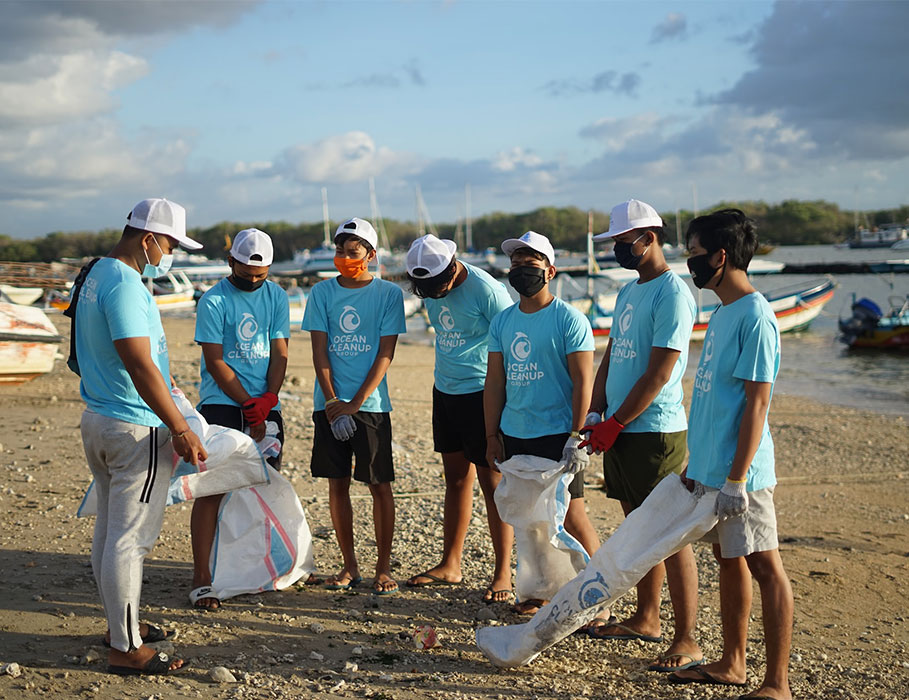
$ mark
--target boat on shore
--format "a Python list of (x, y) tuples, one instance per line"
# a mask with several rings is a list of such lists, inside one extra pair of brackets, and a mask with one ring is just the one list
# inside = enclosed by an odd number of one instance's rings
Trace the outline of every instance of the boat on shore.
[(52, 370), (60, 343), (63, 339), (44, 312), (39, 308), (4, 302), (0, 302), (0, 385), (7, 386), (24, 383)]
[(909, 294), (905, 298), (894, 296), (889, 298), (890, 309), (886, 314), (873, 300), (866, 298), (856, 300), (853, 294), (852, 315), (849, 319), (839, 319), (840, 334), (838, 339), (852, 349), (909, 349)]
[(890, 248), (909, 240), (909, 230), (904, 224), (891, 223), (868, 229), (858, 229), (854, 237), (847, 242), (848, 248)]
[[(196, 302), (196, 290), (186, 273), (179, 269), (173, 269), (164, 276), (151, 280), (145, 281), (158, 307), (160, 312), (167, 312), (194, 309)], [(47, 310), (65, 311), (69, 306), (69, 293), (63, 293), (52, 290), (49, 294), (47, 301)]]

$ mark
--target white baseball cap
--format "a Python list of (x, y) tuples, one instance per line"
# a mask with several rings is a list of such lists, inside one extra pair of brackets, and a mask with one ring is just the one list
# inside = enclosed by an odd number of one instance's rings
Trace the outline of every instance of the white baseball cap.
[(412, 277), (418, 279), (426, 279), (437, 276), (449, 267), (457, 249), (455, 241), (438, 238), (432, 234), (427, 234), (413, 241), (407, 253), (406, 263), (408, 274)]
[(189, 250), (197, 250), (203, 248), (202, 244), (186, 236), (185, 219), (185, 210), (183, 206), (162, 198), (151, 198), (143, 200), (136, 204), (127, 216), (128, 226), (145, 231), (166, 235), (176, 240), (178, 244)]
[(230, 254), (233, 259), (244, 264), (260, 267), (270, 266), (273, 261), (273, 245), (270, 237), (267, 233), (255, 228), (241, 230), (235, 237), (230, 250)]
[(663, 227), (663, 222), (657, 211), (650, 205), (635, 199), (631, 199), (616, 206), (611, 210), (609, 231), (593, 236), (594, 241), (606, 240), (626, 232), (636, 229), (652, 227)]
[(367, 221), (358, 217), (354, 217), (341, 224), (336, 231), (334, 238), (335, 240), (342, 234), (348, 233), (356, 236), (369, 243), (373, 249), (378, 249), (378, 236), (373, 226)]
[(541, 253), (547, 257), (551, 266), (555, 265), (555, 254), (552, 246), (547, 237), (533, 231), (528, 231), (519, 238), (507, 239), (500, 245), (505, 254), (510, 257), (514, 251), (522, 247), (526, 247)]

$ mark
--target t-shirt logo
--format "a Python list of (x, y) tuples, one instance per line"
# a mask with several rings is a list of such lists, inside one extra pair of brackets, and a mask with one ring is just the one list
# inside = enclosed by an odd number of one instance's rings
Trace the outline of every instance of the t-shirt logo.
[(355, 308), (355, 307), (347, 305), (343, 309), (339, 319), (339, 326), (344, 333), (352, 333), (358, 328), (361, 322), (361, 319)]
[(712, 359), (714, 352), (714, 334), (711, 330), (711, 332), (705, 343), (703, 353), (703, 362), (708, 363)]
[(625, 308), (622, 312), (618, 320), (618, 327), (621, 333), (626, 333), (631, 325), (633, 318), (633, 306), (627, 303)]
[(237, 335), (242, 342), (250, 342), (257, 334), (259, 327), (257, 322), (252, 313), (244, 312), (237, 326)]
[(525, 361), (531, 353), (532, 347), (529, 337), (524, 332), (516, 332), (515, 336), (510, 346), (510, 352), (512, 356), (516, 361), (521, 362)]
[(712, 385), (712, 377), (713, 371), (707, 368), (714, 353), (714, 333), (712, 330), (707, 337), (705, 343), (702, 358), (697, 370), (694, 383), (695, 392), (706, 393), (710, 392)]
[(446, 306), (442, 306), (440, 312), (438, 319), (443, 328), (449, 331), (453, 329), (455, 325), (455, 322), (451, 314), (450, 309)]

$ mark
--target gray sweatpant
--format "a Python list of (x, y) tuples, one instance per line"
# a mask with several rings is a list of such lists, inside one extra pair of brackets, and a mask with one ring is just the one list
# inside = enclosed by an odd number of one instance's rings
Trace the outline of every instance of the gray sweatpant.
[(111, 647), (123, 651), (131, 651), (142, 645), (138, 618), (144, 558), (150, 551), (160, 533), (170, 477), (173, 467), (173, 453), (168, 429), (136, 425), (86, 410), (82, 415), (81, 431), (85, 453), (95, 481), (98, 503), (92, 548), (92, 565), (111, 635)]

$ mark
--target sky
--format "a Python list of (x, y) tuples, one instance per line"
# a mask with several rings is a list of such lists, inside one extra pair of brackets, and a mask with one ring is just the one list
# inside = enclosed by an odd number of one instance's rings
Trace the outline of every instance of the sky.
[(519, 212), (550, 205), (606, 210), (633, 196), (666, 211), (732, 200), (825, 199), (848, 209), (880, 209), (909, 202), (909, 2), (650, 2), (309, 1), (191, 0), (160, 2), (0, 0), (0, 233), (27, 238), (51, 232), (121, 228), (133, 203), (161, 195), (186, 206), (188, 227), (205, 227), (226, 220), (264, 226), (268, 221), (321, 221), (324, 186), (332, 221), (371, 216), (368, 180), (374, 178), (378, 204), (385, 217), (415, 220), (417, 184), (433, 221), (454, 222), (466, 214), (465, 185), (470, 185), (470, 213)]

